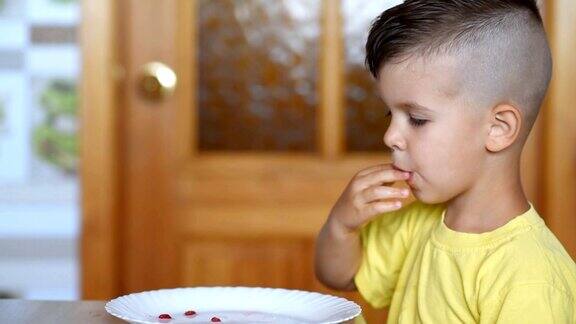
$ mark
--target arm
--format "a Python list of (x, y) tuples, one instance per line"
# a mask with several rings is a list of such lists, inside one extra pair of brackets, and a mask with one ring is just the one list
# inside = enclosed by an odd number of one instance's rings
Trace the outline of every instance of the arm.
[[(315, 272), (318, 279), (324, 284), (330, 288), (338, 290), (355, 290), (354, 278), (362, 259), (362, 247), (360, 239), (360, 228), (379, 214), (401, 208), (401, 204), (395, 205), (399, 198), (407, 198), (409, 194), (405, 193), (400, 189), (390, 187), (396, 180), (406, 180), (408, 176), (403, 172), (393, 169), (391, 165), (385, 164), (365, 169), (356, 174), (350, 182), (332, 209), (328, 218), (318, 235), (316, 244), (315, 265)], [(397, 201), (383, 201), (381, 200), (395, 198)]]
[(358, 233), (354, 232), (348, 232), (339, 227), (337, 223), (329, 220), (325, 223), (320, 232), (317, 239), (315, 264), (316, 276), (323, 284), (330, 288), (337, 290), (352, 291), (356, 289), (353, 279), (361, 261), (362, 253), (360, 238)]

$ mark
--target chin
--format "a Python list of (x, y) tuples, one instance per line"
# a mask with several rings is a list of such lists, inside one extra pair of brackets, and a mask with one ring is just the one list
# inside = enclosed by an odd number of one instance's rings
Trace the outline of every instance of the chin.
[(421, 202), (427, 204), (436, 204), (443, 203), (447, 200), (440, 197), (436, 196), (428, 192), (424, 192), (418, 189), (412, 188), (412, 193), (415, 198)]

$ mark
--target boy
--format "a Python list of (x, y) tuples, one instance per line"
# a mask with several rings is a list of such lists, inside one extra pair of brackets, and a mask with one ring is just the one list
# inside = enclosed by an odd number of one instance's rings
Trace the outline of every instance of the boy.
[[(376, 80), (381, 98), (390, 111), (391, 123), (384, 136), (384, 142), (391, 150), (392, 164), (379, 165), (362, 170), (355, 175), (334, 206), (317, 239), (316, 256), (316, 276), (328, 287), (341, 290), (358, 290), (371, 305), (378, 308), (390, 305), (388, 323), (576, 323), (576, 265), (525, 196), (520, 180), (520, 159), (522, 148), (535, 121), (551, 77), (551, 56), (541, 18), (535, 0), (407, 0), (402, 4), (383, 12), (373, 23), (366, 43), (366, 63)], [(406, 180), (416, 201), (401, 208), (401, 199), (409, 197), (401, 189), (391, 187), (394, 182)]]

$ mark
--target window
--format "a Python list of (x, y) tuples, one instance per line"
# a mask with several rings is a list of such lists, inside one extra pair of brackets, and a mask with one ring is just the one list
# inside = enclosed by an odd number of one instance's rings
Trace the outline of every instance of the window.
[(0, 264), (3, 274), (0, 278), (0, 296), (34, 299), (76, 299), (78, 295), (76, 244), (80, 211), (78, 204), (78, 139), (77, 135), (78, 83), (81, 64), (76, 36), (80, 18), (80, 6), (77, 0), (0, 0), (0, 75)]

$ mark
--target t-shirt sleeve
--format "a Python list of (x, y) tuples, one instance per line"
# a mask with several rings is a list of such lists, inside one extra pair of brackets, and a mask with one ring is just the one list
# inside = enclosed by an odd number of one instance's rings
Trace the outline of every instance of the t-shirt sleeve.
[(356, 287), (365, 300), (375, 308), (382, 308), (390, 304), (394, 289), (401, 269), (405, 259), (413, 230), (413, 225), (410, 219), (417, 202), (413, 202), (402, 209), (382, 214), (364, 226), (361, 230), (360, 235), (363, 247), (363, 256), (362, 261), (354, 279)]
[(526, 284), (517, 286), (512, 288), (499, 300), (488, 305), (481, 310), (480, 319), (480, 323), (500, 323), (505, 324), (512, 323), (533, 324), (540, 323), (571, 324), (576, 323), (576, 319), (574, 311), (575, 301), (571, 295), (549, 284), (543, 283), (536, 284)]

